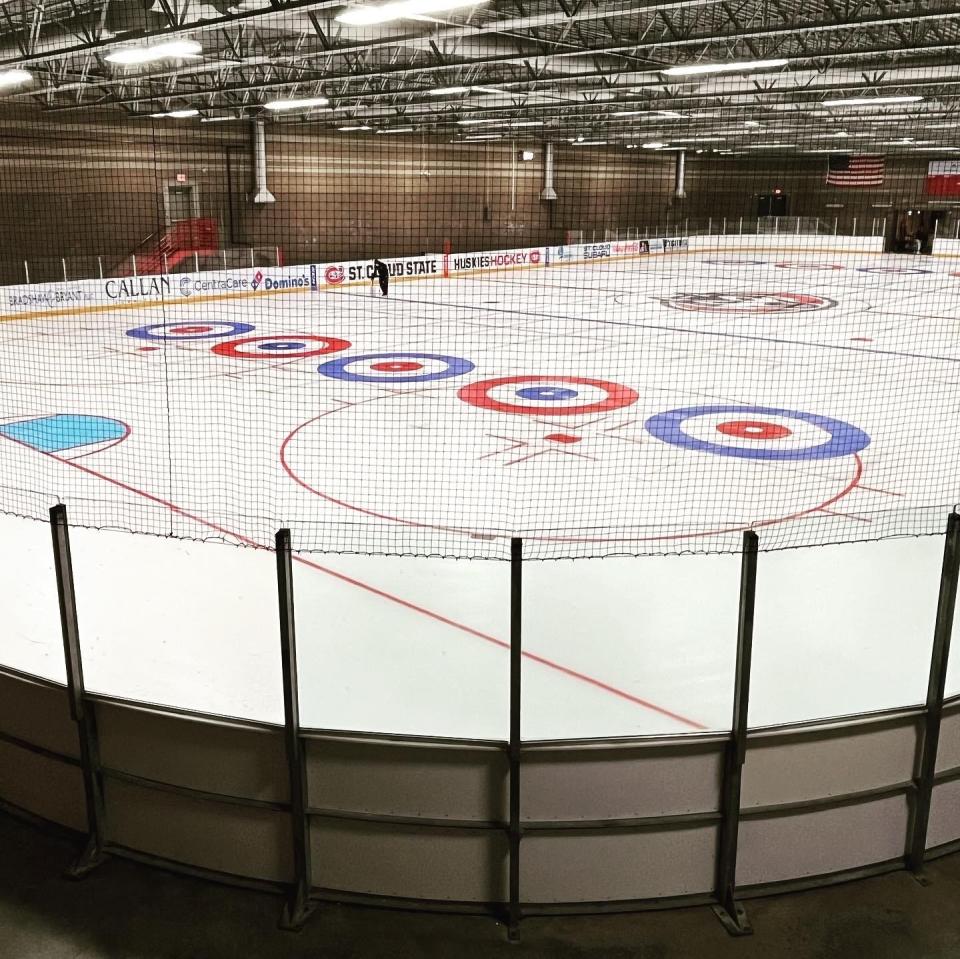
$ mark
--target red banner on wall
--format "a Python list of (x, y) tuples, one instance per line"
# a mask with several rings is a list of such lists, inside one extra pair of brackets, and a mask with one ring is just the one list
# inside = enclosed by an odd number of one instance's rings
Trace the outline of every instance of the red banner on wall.
[(933, 196), (960, 196), (960, 160), (941, 160), (929, 161), (926, 182), (926, 194)]

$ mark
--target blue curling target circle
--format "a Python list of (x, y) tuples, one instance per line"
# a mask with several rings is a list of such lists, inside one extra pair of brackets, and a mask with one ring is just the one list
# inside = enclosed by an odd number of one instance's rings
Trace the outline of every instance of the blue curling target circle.
[(380, 353), (341, 357), (327, 362), (318, 367), (318, 372), (325, 376), (351, 382), (390, 383), (424, 382), (465, 375), (475, 368), (475, 364), (464, 358), (439, 354), (396, 352), (392, 353)]
[(575, 398), (579, 395), (577, 391), (569, 388), (545, 386), (531, 387), (517, 389), (514, 394), (523, 399), (538, 401), (561, 401)]
[(253, 331), (255, 327), (251, 324), (236, 322), (196, 322), (185, 321), (179, 322), (153, 324), (128, 330), (125, 335), (139, 339), (169, 341), (186, 341), (219, 338), (243, 334)]
[(821, 415), (786, 409), (737, 405), (715, 405), (679, 408), (654, 415), (646, 421), (645, 427), (650, 434), (662, 441), (685, 449), (741, 458), (768, 461), (795, 461), (828, 459), (857, 453), (870, 443), (869, 435), (851, 424)]

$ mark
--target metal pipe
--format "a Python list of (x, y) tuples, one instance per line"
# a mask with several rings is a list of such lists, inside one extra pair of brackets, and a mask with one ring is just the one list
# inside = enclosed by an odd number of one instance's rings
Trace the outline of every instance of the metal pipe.
[(85, 848), (67, 873), (73, 878), (82, 878), (103, 861), (105, 841), (105, 813), (102, 776), (95, 713), (86, 699), (78, 625), (76, 599), (66, 508), (62, 503), (49, 510), (61, 626), (71, 718), (77, 724), (81, 770), (84, 788), (88, 836)]
[(251, 201), (255, 204), (267, 204), (276, 202), (274, 195), (270, 191), (267, 184), (267, 170), (265, 124), (263, 120), (254, 120), (251, 125), (253, 141), (254, 194)]
[(736, 900), (736, 871), (740, 816), (742, 772), (746, 757), (750, 685), (756, 590), (758, 538), (754, 531), (745, 531), (743, 537), (733, 715), (731, 733), (725, 752), (720, 805), (721, 819), (717, 860), (717, 904), (713, 909), (731, 935), (749, 935), (752, 931), (744, 909)]
[(312, 878), (308, 792), (304, 751), (300, 731), (299, 705), (291, 537), (289, 529), (280, 529), (275, 536), (276, 564), (279, 604), (282, 679), (284, 706), (284, 735), (288, 768), (290, 803), (290, 823), (293, 852), (294, 880), (279, 923), (281, 929), (295, 931), (301, 928), (316, 906), (309, 900)]
[(557, 192), (554, 188), (553, 183), (553, 143), (545, 143), (543, 146), (543, 188), (540, 192), (540, 200), (557, 200)]
[(916, 874), (921, 874), (924, 866), (930, 813), (936, 770), (946, 679), (960, 570), (960, 514), (953, 512), (948, 517), (944, 546), (939, 592), (924, 718), (924, 728), (920, 751), (912, 824), (908, 838), (907, 867)]
[(508, 752), (509, 770), (509, 813), (508, 836), (509, 861), (508, 868), (508, 940), (518, 941), (521, 915), (520, 902), (520, 864), (519, 860), (521, 836), (520, 811), (521, 717), (521, 687), (522, 653), (521, 627), (522, 619), (522, 538), (512, 538), (511, 544), (510, 635), (510, 715)]
[(676, 153), (675, 164), (674, 194), (675, 198), (682, 199), (686, 197), (685, 186), (685, 151), (681, 150)]

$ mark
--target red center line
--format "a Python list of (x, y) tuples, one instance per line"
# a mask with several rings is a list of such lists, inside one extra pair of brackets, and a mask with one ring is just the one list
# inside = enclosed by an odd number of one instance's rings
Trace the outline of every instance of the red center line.
[[(7, 437), (11, 441), (124, 490), (143, 497), (195, 522), (252, 547), (273, 552), (271, 547), (263, 545), (244, 535), (230, 530), (195, 514), (169, 501), (84, 465), (49, 452), (40, 451), (19, 440)], [(295, 561), (365, 591), (504, 649), (510, 649), (509, 643), (366, 583), (300, 556), (293, 556)], [(692, 729), (700, 731), (707, 729), (705, 725), (674, 712), (586, 674), (534, 653), (525, 651), (521, 654), (529, 660), (675, 721)]]

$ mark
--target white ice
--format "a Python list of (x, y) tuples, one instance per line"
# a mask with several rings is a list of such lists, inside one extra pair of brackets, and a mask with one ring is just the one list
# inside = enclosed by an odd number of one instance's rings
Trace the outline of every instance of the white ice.
[[(689, 535), (690, 549), (736, 548), (742, 526), (757, 524), (767, 546), (940, 530), (957, 499), (957, 291), (951, 263), (923, 259), (927, 273), (885, 274), (857, 269), (913, 266), (908, 258), (831, 257), (843, 270), (825, 270), (822, 254), (781, 258), (735, 255), (693, 256), (395, 286), (388, 301), (354, 293), (270, 297), (16, 321), (0, 326), (0, 416), (4, 422), (63, 411), (109, 415), (132, 425), (128, 440), (80, 459), (54, 458), (7, 441), (0, 503), (7, 512), (37, 516), (62, 499), (75, 523), (160, 534), (74, 529), (73, 546), (86, 677), (90, 689), (131, 699), (271, 722), (281, 721), (276, 588), (269, 544), (277, 525), (290, 525), (299, 546), (504, 556), (510, 532), (525, 532), (530, 555), (590, 555), (622, 533), (637, 551), (662, 552)], [(739, 560), (734, 554), (530, 561), (524, 573), (524, 737), (536, 739), (720, 730), (730, 724)], [(308, 726), (485, 738), (506, 736), (509, 567), (500, 561), (301, 553), (295, 571), (303, 721)], [(927, 536), (766, 553), (760, 556), (751, 724), (794, 722), (918, 703), (925, 694), (943, 537)], [(456, 378), (411, 386), (346, 383), (320, 376), (315, 367), (329, 358), (245, 360), (212, 355), (209, 342), (155, 344), (125, 335), (142, 324), (254, 322), (257, 335), (306, 333), (348, 339), (351, 353), (422, 352), (467, 357), (477, 365), (470, 379), (529, 374), (590, 377), (622, 383), (639, 393), (634, 424), (623, 409), (598, 426), (587, 417), (507, 415), (464, 407)], [(777, 466), (667, 447), (642, 433), (642, 419), (664, 409), (724, 403), (806, 410), (849, 422), (870, 434), (859, 481), (851, 486), (852, 458)], [(5, 555), (0, 663), (61, 681), (63, 670), (49, 531), (41, 522), (1, 517)], [(797, 291), (838, 303), (811, 311), (729, 315), (674, 309), (660, 301), (688, 292)], [(567, 459), (543, 444), (547, 430), (575, 434), (594, 459)], [(515, 442), (549, 451), (515, 472), (504, 450)], [(841, 503), (821, 512), (816, 506), (848, 487)], [(960, 668), (953, 668), (948, 691), (960, 692)], [(605, 428), (632, 439), (612, 445)], [(510, 512), (522, 502), (523, 531)]]

